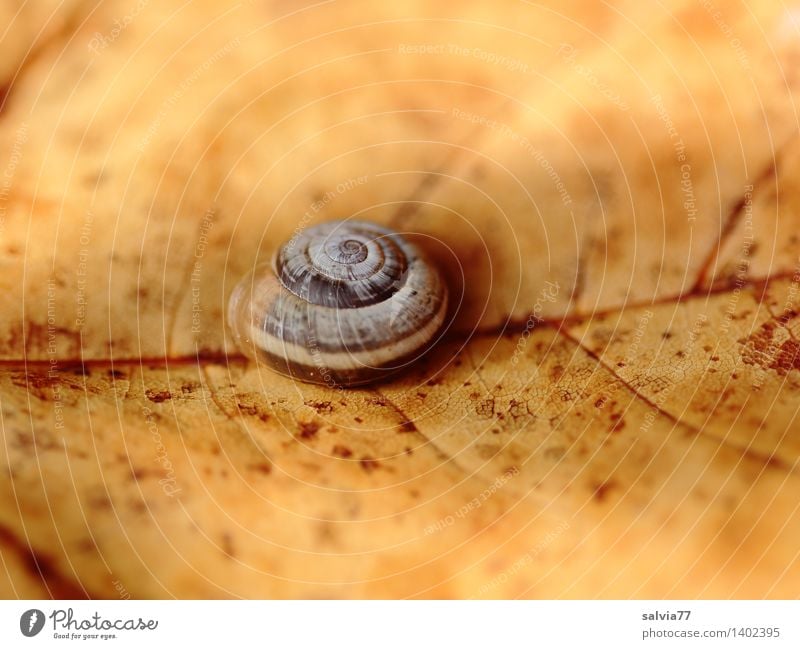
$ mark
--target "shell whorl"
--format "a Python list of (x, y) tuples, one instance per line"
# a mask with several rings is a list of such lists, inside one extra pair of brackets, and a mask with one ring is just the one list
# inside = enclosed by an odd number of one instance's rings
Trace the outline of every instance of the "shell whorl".
[(447, 290), (441, 277), (416, 247), (399, 234), (375, 224), (357, 221), (338, 221), (321, 224), (302, 232), (278, 250), (271, 267), (259, 267), (238, 285), (231, 299), (229, 316), (234, 334), (241, 349), (248, 355), (259, 359), (281, 372), (302, 380), (333, 385), (352, 386), (375, 380), (399, 370), (427, 348), (444, 322), (447, 304)]
[(279, 250), (275, 260), (275, 271), (284, 287), (306, 302), (317, 305), (338, 308), (358, 308), (386, 300), (400, 287), (408, 267), (409, 245), (387, 230), (364, 222), (340, 222), (321, 224), (302, 233)]

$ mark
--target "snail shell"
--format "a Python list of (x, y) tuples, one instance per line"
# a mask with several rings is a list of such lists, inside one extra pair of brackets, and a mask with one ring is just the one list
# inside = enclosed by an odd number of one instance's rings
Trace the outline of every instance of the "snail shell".
[(228, 317), (236, 343), (244, 353), (291, 377), (308, 382), (347, 387), (362, 384), (391, 375), (415, 359), (429, 347), (444, 321), (447, 308), (447, 290), (441, 276), (416, 247), (398, 233), (372, 223), (360, 221), (333, 221), (303, 230), (278, 250), (271, 264), (258, 267), (236, 286), (229, 304)]

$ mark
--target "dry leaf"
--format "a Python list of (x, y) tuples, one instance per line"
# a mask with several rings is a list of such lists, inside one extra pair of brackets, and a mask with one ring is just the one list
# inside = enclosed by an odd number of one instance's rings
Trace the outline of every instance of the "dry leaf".
[[(682, 0), (659, 4), (420, 2), (273, 2), (49, 3), (0, 9), (15, 18), (3, 41), (0, 188), (0, 375), (4, 468), (0, 473), (0, 594), (9, 597), (798, 597), (800, 536), (797, 417), (800, 380), (800, 244), (798, 240), (798, 10), (773, 3), (715, 8)], [(225, 301), (236, 281), (301, 226), (347, 216), (370, 218), (411, 234), (441, 263), (457, 299), (456, 325), (434, 353), (394, 381), (363, 390), (341, 391), (295, 383), (243, 360), (226, 336)]]

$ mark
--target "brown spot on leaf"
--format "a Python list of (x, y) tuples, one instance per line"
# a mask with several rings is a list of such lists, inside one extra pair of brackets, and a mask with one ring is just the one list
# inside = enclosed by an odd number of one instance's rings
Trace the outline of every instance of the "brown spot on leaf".
[(347, 447), (339, 444), (333, 446), (332, 453), (334, 455), (343, 458), (348, 458), (353, 455), (352, 451)]
[(566, 453), (565, 449), (560, 446), (548, 447), (550, 448), (545, 449), (543, 454), (546, 459), (553, 460), (560, 460)]
[(269, 414), (263, 411), (261, 407), (257, 404), (237, 403), (237, 407), (242, 414), (252, 416), (258, 417), (261, 421), (266, 422), (269, 420)]
[(195, 381), (184, 382), (181, 386), (181, 392), (184, 394), (190, 394), (194, 392), (200, 388), (200, 383)]
[(139, 468), (135, 467), (131, 467), (130, 470), (132, 479), (137, 482), (143, 479), (143, 478), (147, 477), (148, 473), (146, 470)]
[(484, 418), (490, 418), (494, 416), (495, 400), (492, 398), (488, 399), (484, 399), (476, 404), (476, 413), (479, 417)]
[(368, 457), (365, 457), (360, 459), (360, 464), (363, 469), (369, 473), (373, 472), (380, 467), (380, 462), (372, 458)]
[[(30, 545), (18, 539), (10, 531), (0, 526), (0, 541), (14, 553), (20, 560), (25, 570), (32, 576), (35, 581), (45, 587), (50, 596), (56, 599), (81, 599), (94, 598), (94, 594), (89, 594), (79, 581), (74, 581), (58, 571), (57, 561), (39, 551), (35, 551)], [(68, 574), (75, 574), (70, 571)]]
[(235, 551), (231, 534), (227, 532), (223, 532), (221, 539), (221, 545), (223, 553), (230, 558), (235, 558)]
[(319, 424), (315, 422), (299, 422), (300, 429), (299, 430), (299, 437), (303, 439), (312, 439), (316, 436), (319, 429)]
[(317, 527), (316, 536), (320, 544), (331, 544), (336, 542), (336, 536), (334, 526), (328, 521), (320, 521)]
[(400, 424), (398, 428), (399, 432), (404, 433), (414, 433), (418, 432), (416, 425), (411, 420), (406, 420)]
[(523, 401), (519, 401), (515, 399), (511, 399), (509, 403), (508, 412), (510, 416), (514, 419), (524, 416), (528, 416), (528, 409), (526, 403)]
[(331, 401), (320, 401), (308, 400), (304, 401), (305, 405), (313, 409), (318, 413), (330, 413), (334, 412), (334, 408)]
[(248, 469), (262, 474), (267, 475), (271, 474), (272, 470), (271, 464), (267, 462), (259, 462), (261, 463), (249, 464)]
[(616, 487), (614, 483), (610, 481), (605, 481), (595, 486), (593, 496), (598, 502), (603, 502), (607, 497), (610, 490)]
[[(742, 346), (741, 358), (744, 363), (760, 367), (765, 370), (771, 370), (782, 376), (793, 370), (800, 370), (800, 343), (788, 336), (784, 319), (774, 320), (766, 322), (749, 336), (738, 341)], [(783, 342), (779, 342), (780, 337), (784, 338)]]
[(485, 460), (490, 460), (499, 454), (501, 450), (500, 446), (493, 444), (477, 444), (475, 449), (480, 457)]
[(146, 389), (145, 396), (152, 402), (157, 403), (161, 403), (167, 400), (172, 399), (172, 394), (167, 390), (162, 390)]
[(40, 400), (45, 401), (51, 400), (52, 396), (52, 387), (58, 384), (58, 380), (55, 376), (51, 378), (42, 373), (15, 373), (10, 376), (12, 384), (28, 391), (31, 395)]
[(612, 414), (611, 416), (612, 424), (610, 430), (610, 432), (616, 433), (622, 431), (625, 427), (625, 421), (623, 417), (619, 414)]

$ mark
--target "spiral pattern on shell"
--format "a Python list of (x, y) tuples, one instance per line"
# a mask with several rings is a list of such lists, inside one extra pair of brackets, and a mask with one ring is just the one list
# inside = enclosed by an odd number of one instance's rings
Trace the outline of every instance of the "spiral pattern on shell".
[(334, 221), (315, 226), (300, 233), (278, 250), (271, 265), (257, 268), (236, 286), (229, 305), (229, 321), (237, 344), (244, 353), (287, 375), (304, 381), (346, 387), (370, 382), (398, 371), (425, 351), (443, 325), (447, 308), (447, 291), (441, 276), (416, 247), (396, 232), (372, 223), (360, 221)]

